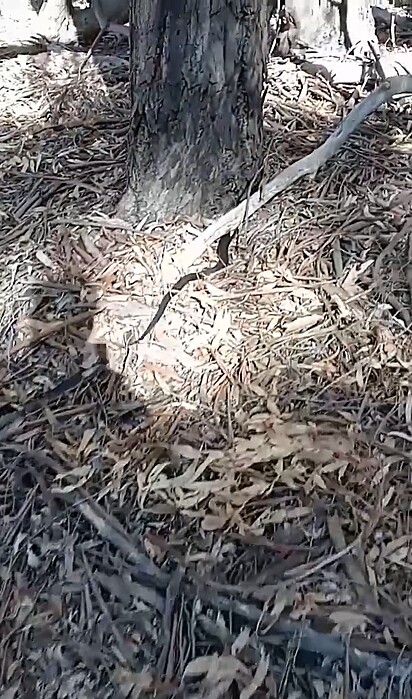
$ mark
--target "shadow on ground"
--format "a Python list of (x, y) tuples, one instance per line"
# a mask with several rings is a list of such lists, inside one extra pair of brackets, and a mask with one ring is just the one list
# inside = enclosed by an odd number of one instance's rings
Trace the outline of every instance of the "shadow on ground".
[[(3, 697), (205, 697), (272, 696), (342, 691), (350, 671), (358, 695), (377, 687), (383, 695), (403, 691), (410, 674), (409, 528), (410, 476), (410, 330), (393, 301), (408, 310), (409, 228), (402, 228), (409, 211), (390, 194), (408, 193), (408, 153), (395, 152), (382, 116), (313, 181), (300, 184), (260, 213), (241, 241), (229, 271), (183, 292), (147, 343), (133, 347), (124, 375), (122, 369), (130, 337), (146, 320), (168, 280), (169, 243), (188, 236), (194, 222), (146, 222), (141, 230), (125, 230), (111, 218), (124, 181), (124, 125), (117, 120), (127, 109), (123, 82), (91, 89), (81, 83), (63, 104), (54, 68), (42, 77), (39, 124), (8, 107), (2, 151), (4, 179), (1, 298), (0, 473), (1, 685)], [(316, 144), (324, 88), (312, 78), (308, 89), (311, 111), (291, 102), (300, 92), (299, 79), (287, 90), (281, 80), (267, 107), (272, 116), (274, 170)], [(369, 154), (376, 145), (385, 157), (378, 161)], [(392, 237), (402, 230), (396, 248), (388, 250)]]

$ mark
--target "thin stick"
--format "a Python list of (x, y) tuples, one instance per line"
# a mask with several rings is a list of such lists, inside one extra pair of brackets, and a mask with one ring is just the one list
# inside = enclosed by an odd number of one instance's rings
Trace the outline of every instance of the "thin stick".
[(96, 46), (106, 31), (107, 27), (107, 23), (106, 25), (100, 28), (99, 32), (93, 41), (86, 55), (86, 56), (79, 69), (78, 73), (79, 77), (80, 75), (84, 69), (87, 63), (91, 57)]

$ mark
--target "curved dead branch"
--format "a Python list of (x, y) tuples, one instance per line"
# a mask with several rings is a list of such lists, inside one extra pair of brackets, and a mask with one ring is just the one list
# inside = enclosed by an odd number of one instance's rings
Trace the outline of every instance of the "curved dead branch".
[(205, 229), (203, 233), (185, 247), (180, 256), (180, 267), (185, 271), (203, 254), (207, 247), (227, 233), (236, 229), (248, 218), (277, 195), (284, 191), (305, 176), (315, 176), (318, 170), (339, 151), (342, 146), (367, 118), (385, 103), (389, 102), (394, 96), (404, 93), (412, 93), (412, 75), (391, 77), (383, 82), (348, 114), (324, 143), (307, 156), (294, 163), (282, 171), (278, 175), (249, 198), (244, 199), (240, 204), (221, 217)]

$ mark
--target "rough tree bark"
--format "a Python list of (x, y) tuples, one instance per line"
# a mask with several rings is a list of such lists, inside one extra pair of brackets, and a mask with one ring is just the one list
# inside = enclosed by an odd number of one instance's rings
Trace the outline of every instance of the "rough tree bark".
[(267, 46), (267, 0), (150, 0), (132, 0), (130, 20), (131, 30), (131, 85), (133, 106), (129, 166), (129, 190), (119, 210), (128, 213), (156, 212), (163, 215), (181, 213), (212, 212), (217, 201), (220, 210), (230, 207), (257, 173), (261, 162), (262, 128), (262, 95)]
[[(162, 0), (131, 0), (131, 82), (133, 107), (129, 157), (129, 188), (120, 207), (120, 213), (153, 212), (161, 213), (198, 212), (225, 193), (224, 204), (229, 207), (258, 172), (261, 158), (262, 126), (262, 92), (267, 43), (266, 39), (268, 6), (284, 0)], [(297, 20), (301, 41), (316, 49), (337, 52), (352, 47), (358, 55), (369, 51), (368, 41), (377, 44), (370, 0), (286, 0), (286, 7)]]

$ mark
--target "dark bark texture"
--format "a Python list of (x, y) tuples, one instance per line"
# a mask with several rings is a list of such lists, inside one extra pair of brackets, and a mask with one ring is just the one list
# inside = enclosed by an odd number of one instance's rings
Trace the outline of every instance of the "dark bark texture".
[(262, 95), (267, 46), (267, 6), (264, 0), (131, 0), (131, 83), (133, 108), (129, 166), (129, 192), (122, 203), (130, 209), (137, 205), (140, 212), (168, 214), (212, 212), (216, 204), (220, 211), (234, 203), (259, 169), (262, 143)]

